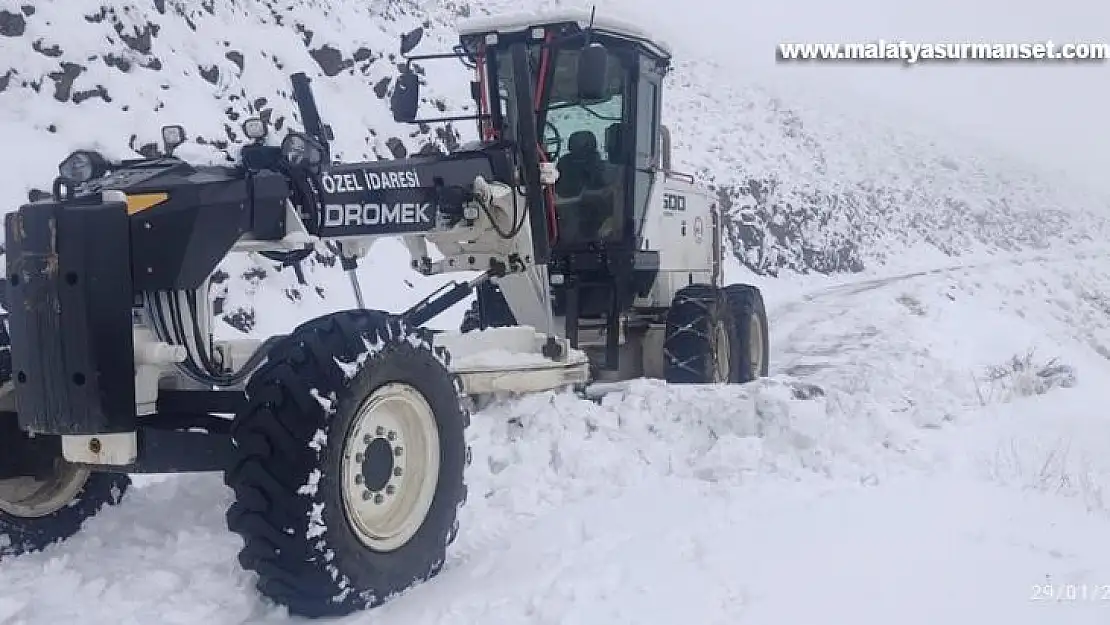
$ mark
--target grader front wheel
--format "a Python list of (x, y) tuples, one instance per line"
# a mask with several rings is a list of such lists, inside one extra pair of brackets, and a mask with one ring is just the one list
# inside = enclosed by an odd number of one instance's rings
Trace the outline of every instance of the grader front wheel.
[(447, 547), (457, 534), (457, 513), (467, 497), (463, 474), (470, 457), (464, 434), (469, 421), (459, 380), (448, 370), (445, 352), (431, 345), (429, 332), (407, 329), (385, 313), (361, 310), (337, 313), (306, 323), (275, 346), (247, 386), (248, 405), (235, 419), (232, 432), (240, 458), (224, 479), (237, 497), (227, 514), (229, 528), (245, 539), (239, 562), (258, 574), (257, 586), (262, 593), (301, 617), (337, 616), (381, 604), (395, 594), (437, 574), (445, 561)]

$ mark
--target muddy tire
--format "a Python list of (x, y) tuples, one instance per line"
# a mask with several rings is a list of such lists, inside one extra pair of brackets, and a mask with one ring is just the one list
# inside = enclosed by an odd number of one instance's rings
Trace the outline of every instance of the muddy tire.
[(664, 344), (664, 377), (668, 382), (681, 384), (744, 383), (766, 374), (767, 368), (766, 316), (758, 289), (744, 285), (733, 285), (721, 289), (708, 285), (690, 285), (677, 291), (667, 314)]
[[(35, 477), (18, 477), (0, 480), (0, 559), (38, 551), (69, 538), (78, 533), (85, 521), (94, 516), (105, 506), (118, 504), (132, 482), (127, 474), (90, 472), (62, 460), (60, 445), (43, 445), (40, 438), (38, 447), (58, 456), (46, 471), (42, 471)], [(10, 392), (12, 366), (6, 316), (0, 324), (0, 393)], [(30, 445), (30, 439), (18, 427), (15, 412), (0, 412), (0, 434), (4, 439), (4, 445)]]
[(258, 591), (297, 615), (310, 617), (335, 616), (377, 606), (398, 593), (439, 573), (458, 530), (457, 515), (466, 498), (464, 471), (470, 457), (464, 434), (469, 421), (458, 378), (449, 372), (446, 352), (431, 345), (431, 333), (403, 328), (398, 320), (378, 311), (348, 311), (328, 315), (302, 325), (275, 347), (247, 385), (248, 405), (234, 420), (232, 434), (240, 457), (224, 478), (236, 497), (227, 514), (228, 527), (245, 541), (239, 557), (242, 567), (257, 573)]

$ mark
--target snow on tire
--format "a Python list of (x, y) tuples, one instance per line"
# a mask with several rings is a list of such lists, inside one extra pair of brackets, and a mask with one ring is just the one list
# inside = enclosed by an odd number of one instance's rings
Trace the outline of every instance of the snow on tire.
[(247, 387), (248, 405), (235, 419), (232, 432), (240, 457), (224, 478), (237, 497), (227, 513), (228, 526), (245, 540), (239, 559), (243, 567), (257, 573), (260, 592), (301, 617), (335, 616), (380, 605), (392, 596), (439, 573), (458, 528), (457, 515), (466, 498), (464, 471), (470, 457), (464, 434), (469, 422), (460, 380), (448, 370), (448, 353), (432, 346), (429, 331), (404, 328), (398, 320), (382, 312), (361, 310), (336, 313), (305, 323), (271, 349), (265, 364), (253, 375)]

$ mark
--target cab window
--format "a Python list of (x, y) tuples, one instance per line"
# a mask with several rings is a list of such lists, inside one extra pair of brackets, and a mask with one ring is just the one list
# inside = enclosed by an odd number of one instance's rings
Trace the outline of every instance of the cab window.
[(541, 131), (543, 147), (559, 171), (559, 179), (555, 186), (556, 204), (561, 242), (570, 244), (619, 238), (622, 229), (621, 198), (624, 191), (625, 171), (628, 160), (623, 139), (626, 126), (626, 96), (630, 73), (619, 58), (610, 50), (608, 74), (610, 82), (605, 97), (598, 101), (583, 101), (577, 95), (577, 50), (562, 49), (555, 56), (554, 76), (547, 105), (545, 122)]

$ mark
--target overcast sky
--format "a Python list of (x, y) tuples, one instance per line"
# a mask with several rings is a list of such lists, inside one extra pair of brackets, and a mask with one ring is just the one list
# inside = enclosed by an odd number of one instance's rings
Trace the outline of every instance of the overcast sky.
[(679, 0), (665, 4), (675, 10), (653, 16), (679, 53), (696, 47), (745, 70), (814, 85), (814, 97), (832, 96), (855, 99), (861, 107), (901, 108), (925, 120), (941, 124), (1047, 168), (1066, 170), (1092, 184), (1110, 190), (1110, 79), (1110, 62), (1071, 65), (1029, 62), (1014, 64), (937, 63), (904, 68), (895, 63), (794, 65), (774, 63), (775, 44), (784, 41), (816, 41), (839, 42), (876, 40), (941, 41), (1098, 41), (1110, 43), (1110, 0), (929, 0), (911, 3), (905, 0), (783, 0), (777, 3), (752, 0)]

